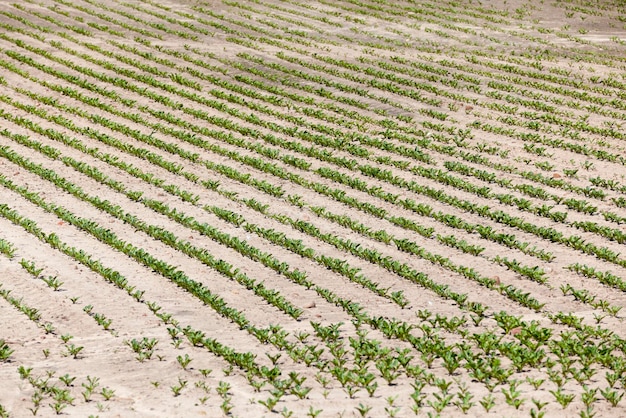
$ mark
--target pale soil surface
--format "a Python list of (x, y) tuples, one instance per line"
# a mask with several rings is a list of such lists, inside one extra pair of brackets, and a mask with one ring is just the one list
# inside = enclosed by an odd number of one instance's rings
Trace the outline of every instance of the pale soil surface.
[(0, 334), (0, 416), (204, 417), (564, 416), (626, 417), (625, 387), (626, 223), (626, 7), (619, 1), (265, 1), (32, 1), (0, 3)]

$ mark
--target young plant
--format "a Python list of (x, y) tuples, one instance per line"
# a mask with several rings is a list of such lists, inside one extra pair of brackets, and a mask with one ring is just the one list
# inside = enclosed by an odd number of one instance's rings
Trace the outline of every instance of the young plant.
[(358, 403), (360, 404), (356, 407), (355, 408), (359, 413), (361, 417), (366, 417), (368, 412), (372, 409), (372, 406), (364, 405), (362, 403)]
[(487, 413), (495, 406), (495, 400), (494, 395), (490, 393), (479, 401)]
[(69, 376), (69, 374), (65, 374), (65, 375), (59, 377), (59, 381), (60, 379), (67, 387), (71, 386), (73, 382), (76, 378), (75, 376), (73, 377)]
[(73, 344), (66, 344), (67, 351), (67, 355), (71, 355), (74, 359), (77, 359), (79, 354), (84, 348), (83, 346), (76, 346)]
[(47, 284), (47, 285), (55, 291), (59, 291), (60, 288), (64, 283), (59, 280), (56, 276), (49, 276), (41, 279)]
[(182, 379), (179, 376), (178, 381), (178, 385), (174, 385), (170, 387), (175, 397), (180, 395), (182, 391), (182, 389), (186, 387), (188, 382), (187, 381)]
[(307, 416), (311, 418), (315, 418), (323, 411), (322, 409), (316, 410), (311, 405), (307, 413)]
[(109, 400), (113, 397), (115, 392), (114, 390), (107, 387), (103, 387), (101, 391), (102, 392), (100, 392), (104, 399), (108, 401)]
[(550, 390), (550, 393), (552, 393), (556, 400), (562, 407), (564, 409), (572, 402), (575, 397), (575, 394), (567, 394), (563, 393), (562, 388), (560, 387), (556, 390)]
[(15, 350), (11, 349), (4, 339), (0, 339), (0, 362), (8, 362), (11, 355), (14, 351)]
[(271, 396), (266, 400), (259, 400), (258, 403), (259, 403), (267, 408), (268, 412), (273, 412), (274, 408), (278, 402), (279, 399), (273, 396)]
[(616, 407), (623, 397), (624, 395), (624, 391), (620, 392), (617, 390), (610, 388), (612, 387), (608, 387), (600, 390), (601, 395), (610, 403), (612, 407)]
[(185, 371), (187, 368), (187, 367), (192, 360), (187, 353), (185, 356), (183, 357), (179, 355), (178, 357), (177, 355), (177, 360), (178, 362)]

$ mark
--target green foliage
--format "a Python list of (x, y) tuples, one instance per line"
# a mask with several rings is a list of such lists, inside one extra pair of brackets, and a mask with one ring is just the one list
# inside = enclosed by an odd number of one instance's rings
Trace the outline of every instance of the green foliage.
[[(624, 82), (610, 72), (589, 76), (596, 64), (617, 69), (615, 54), (578, 48), (574, 55), (555, 56), (552, 34), (580, 44), (586, 40), (539, 24), (514, 32), (517, 22), (529, 22), (532, 7), (509, 12), (473, 4), (428, 8), (356, 1), (317, 10), (314, 6), (225, 2), (219, 12), (196, 4), (180, 11), (155, 2), (114, 7), (89, 1), (89, 7), (60, 0), (54, 6), (17, 3), (2, 11), (3, 73), (1, 158), (19, 173), (0, 175), (1, 187), (86, 238), (95, 240), (169, 284), (173, 284), (267, 349), (265, 358), (227, 346), (212, 331), (180, 325), (177, 312), (167, 312), (136, 285), (137, 277), (126, 277), (85, 249), (19, 213), (9, 202), (0, 204), (0, 215), (36, 239), (112, 284), (122, 302), (136, 303), (165, 325), (176, 349), (188, 340), (194, 351), (206, 350), (222, 358), (226, 376), (243, 375), (257, 392), (268, 386), (271, 396), (257, 403), (274, 413), (283, 395), (315, 399), (315, 391), (290, 364), (313, 369), (326, 398), (338, 382), (349, 399), (374, 396), (381, 381), (393, 386), (413, 379), (411, 400), (388, 398), (387, 416), (403, 415), (407, 401), (415, 413), (442, 414), (452, 405), (467, 414), (477, 403), (464, 378), (491, 391), (479, 401), (487, 413), (496, 406), (495, 387), (510, 408), (521, 409), (527, 399), (515, 377), (530, 371), (527, 381), (537, 391), (549, 376), (555, 401), (565, 409), (574, 401), (565, 383), (574, 380), (584, 387), (582, 416), (593, 416), (598, 394), (615, 408), (623, 396), (621, 341), (606, 327), (622, 309), (594, 289), (597, 282), (623, 292), (626, 288), (620, 275), (589, 266), (592, 259), (626, 268), (617, 246), (626, 242), (622, 229), (625, 186), (601, 173), (626, 163), (616, 143), (626, 138), (617, 122), (624, 119)], [(36, 387), (31, 413), (36, 414), (44, 394), (57, 415), (71, 404), (69, 393), (32, 376), (32, 369), (20, 365), (17, 373)], [(2, 287), (3, 298), (54, 338), (56, 329), (30, 300)], [(596, 308), (594, 326), (584, 317), (554, 311), (553, 298), (557, 280), (564, 298)], [(586, 278), (579, 286), (550, 271), (559, 245), (582, 260), (566, 267)], [(151, 359), (158, 341), (144, 336), (124, 341), (142, 362)], [(22, 269), (55, 291), (65, 290), (58, 276), (42, 276), (43, 267), (21, 258)], [(225, 283), (282, 326), (248, 314), (233, 295), (219, 296)], [(215, 34), (240, 53), (215, 53), (177, 40), (210, 42)], [(217, 388), (224, 416), (233, 414), (231, 385), (222, 381)], [(10, 267), (22, 249), (0, 237), (0, 248)], [(301, 295), (336, 309), (334, 323), (312, 304), (305, 308)], [(83, 310), (106, 330), (111, 330), (112, 320), (88, 305)], [(23, 186), (25, 176), (38, 176), (54, 196)], [(427, 21), (428, 42), (416, 42), (413, 20)], [(552, 319), (554, 328), (522, 319), (532, 310)], [(591, 389), (585, 385), (601, 369), (610, 387)], [(84, 347), (71, 344), (72, 335), (63, 334), (66, 354), (78, 358)], [(82, 394), (86, 403), (96, 394), (97, 378), (87, 378)], [(0, 361), (12, 361), (13, 345), (0, 341)], [(201, 266), (207, 276), (172, 260), (170, 253)], [(386, 32), (372, 32), (367, 25), (380, 20), (393, 23)], [(331, 51), (348, 41), (356, 55), (339, 56)], [(530, 416), (545, 416), (545, 404), (533, 399)], [(508, 39), (521, 39), (532, 47), (520, 53)], [(125, 230), (149, 240), (145, 247), (123, 235)], [(188, 383), (181, 377), (170, 389), (178, 397)], [(451, 392), (453, 382), (435, 374), (442, 370), (455, 379), (459, 391)], [(491, 48), (477, 48), (471, 37), (480, 35)], [(185, 371), (192, 358), (186, 354), (175, 357)], [(359, 402), (356, 412), (365, 417), (372, 408)], [(58, 380), (71, 388), (75, 378), (66, 374)], [(323, 413), (314, 403), (306, 415), (313, 417)], [(572, 154), (568, 168), (555, 155)], [(97, 185), (97, 194), (82, 186), (83, 180)], [(114, 396), (111, 388), (100, 389), (105, 401)], [(275, 286), (287, 278), (289, 293)], [(578, 73), (572, 61), (590, 67)], [(117, 224), (109, 229), (101, 223), (104, 218)], [(466, 279), (473, 290), (461, 294)], [(592, 10), (576, 6), (582, 17)], [(383, 341), (366, 336), (372, 329)], [(584, 176), (597, 166), (600, 175)], [(385, 314), (372, 307), (385, 304)], [(558, 59), (572, 66), (550, 64)]]

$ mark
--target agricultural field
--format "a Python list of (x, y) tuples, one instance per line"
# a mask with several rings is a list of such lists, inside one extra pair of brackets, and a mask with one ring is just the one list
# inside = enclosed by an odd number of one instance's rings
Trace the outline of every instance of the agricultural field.
[(594, 417), (626, 417), (626, 294), (626, 2), (617, 0), (439, 0), (274, 0), (222, 1), (26, 0), (0, 5), (0, 416), (206, 417)]

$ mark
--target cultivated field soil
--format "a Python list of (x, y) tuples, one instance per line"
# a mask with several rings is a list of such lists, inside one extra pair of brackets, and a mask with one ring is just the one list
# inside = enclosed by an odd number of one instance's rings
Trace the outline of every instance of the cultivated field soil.
[(626, 250), (626, 3), (621, 0), (492, 1), (342, 0), (166, 1), (28, 0), (0, 5), (0, 416), (155, 417), (465, 417), (626, 417)]

